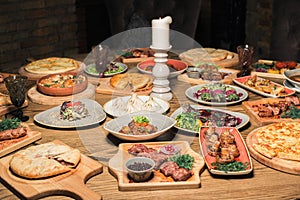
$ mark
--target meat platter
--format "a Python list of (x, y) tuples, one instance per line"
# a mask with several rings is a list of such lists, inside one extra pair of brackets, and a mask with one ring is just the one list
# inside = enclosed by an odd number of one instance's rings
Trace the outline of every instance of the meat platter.
[(199, 137), (199, 142), (201, 151), (206, 163), (208, 169), (212, 174), (223, 175), (240, 175), (249, 174), (253, 170), (252, 161), (248, 150), (246, 145), (239, 132), (236, 128), (226, 127), (215, 127), (211, 126), (209, 127), (201, 127)]
[[(160, 142), (134, 143), (123, 143), (119, 145), (119, 149), (118, 153), (109, 160), (109, 169), (110, 173), (118, 179), (118, 186), (120, 191), (150, 190), (173, 189), (196, 188), (200, 188), (200, 173), (204, 165), (204, 161), (202, 157), (191, 149), (187, 141), (172, 141), (170, 142)], [(187, 154), (194, 158), (193, 166), (191, 170), (190, 169), (191, 175), (188, 179), (180, 181), (180, 180), (175, 181), (176, 177), (172, 176), (165, 176), (160, 168), (169, 160), (172, 155), (168, 155), (161, 152), (161, 148), (165, 147), (171, 145), (176, 146), (180, 151), (179, 155), (185, 155)], [(155, 159), (155, 168), (153, 172), (153, 176), (147, 181), (143, 182), (133, 182), (129, 176), (126, 170), (125, 164), (128, 159), (137, 156), (149, 157), (149, 154), (154, 161)], [(151, 152), (140, 152), (141, 154), (137, 154), (133, 155), (131, 150), (138, 146), (136, 145), (145, 147), (154, 151)]]
[(0, 143), (0, 158), (14, 151), (23, 147), (40, 139), (42, 136), (40, 132), (31, 130), (27, 123), (22, 123), (22, 126), (26, 126), (27, 128), (27, 134), (21, 137), (13, 139), (1, 140)]
[[(281, 117), (283, 116), (285, 112), (289, 112), (289, 109), (292, 109), (291, 105), (295, 105), (294, 109), (298, 109), (298, 108), (300, 104), (299, 98), (296, 96), (287, 96), (289, 97), (281, 98), (265, 98), (258, 100), (250, 101), (246, 101), (242, 102), (242, 106), (247, 114), (249, 115), (250, 119), (254, 120), (258, 125), (266, 125), (271, 123), (275, 123), (281, 121), (288, 121), (292, 119), (289, 117), (285, 118)], [(293, 119), (294, 120), (299, 120), (300, 122), (300, 119)]]

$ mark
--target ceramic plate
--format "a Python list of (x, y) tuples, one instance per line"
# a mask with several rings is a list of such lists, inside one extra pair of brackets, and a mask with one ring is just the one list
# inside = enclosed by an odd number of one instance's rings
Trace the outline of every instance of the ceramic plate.
[(79, 99), (73, 101), (80, 101), (85, 104), (86, 107), (89, 113), (90, 114), (86, 117), (78, 120), (73, 121), (65, 120), (60, 119), (59, 115), (60, 111), (60, 106), (58, 106), (42, 112), (34, 116), (34, 120), (40, 124), (51, 127), (58, 128), (71, 128), (82, 127), (91, 125), (96, 124), (101, 122), (106, 118), (106, 114), (103, 110), (102, 106), (95, 101), (94, 100), (86, 99)]
[[(249, 121), (249, 116), (241, 113), (237, 112), (228, 111), (220, 109), (208, 107), (197, 105), (192, 105), (190, 106), (196, 109), (201, 109), (213, 111), (217, 111), (231, 115), (241, 119), (242, 120), (240, 124), (236, 126), (237, 129), (241, 128), (246, 125)], [(182, 113), (184, 108), (180, 107), (171, 114), (170, 117), (176, 119), (176, 117)], [(177, 129), (192, 133), (196, 134), (200, 132), (199, 131), (195, 131), (183, 128), (180, 127), (175, 124), (175, 126), (173, 126), (177, 128)]]
[[(89, 64), (91, 65), (87, 65), (85, 69), (84, 68), (85, 73), (90, 74), (88, 75), (99, 77), (99, 72), (97, 72), (95, 64)], [(122, 70), (118, 72), (106, 74), (104, 75), (107, 77), (111, 76), (125, 72), (128, 68), (126, 64), (118, 62), (117, 61), (115, 65), (122, 68)]]
[(284, 80), (283, 85), (288, 88), (294, 90), (299, 93), (300, 93), (300, 87), (299, 87), (296, 85), (295, 85), (287, 80)]
[(185, 93), (188, 98), (199, 103), (206, 104), (206, 105), (219, 106), (223, 106), (235, 104), (240, 102), (244, 100), (248, 97), (248, 93), (243, 89), (232, 85), (228, 85), (224, 84), (224, 85), (229, 86), (236, 90), (237, 93), (241, 93), (240, 99), (236, 101), (226, 102), (210, 102), (204, 101), (195, 97), (194, 98), (194, 93), (195, 93), (201, 88), (205, 86), (209, 85), (211, 84), (200, 84), (191, 87), (187, 89)]
[[(116, 106), (115, 106), (117, 101), (120, 100), (124, 103), (124, 107), (122, 108), (125, 108), (126, 104), (130, 98), (132, 96), (126, 96), (122, 97), (117, 97), (105, 103), (103, 107), (105, 112), (110, 115), (114, 117), (118, 117), (129, 113), (126, 112), (116, 108)], [(170, 107), (169, 103), (159, 98), (153, 97), (154, 101), (155, 101), (159, 104), (161, 108), (160, 109), (155, 111), (155, 112), (160, 113), (166, 113)], [(143, 102), (147, 101), (149, 98), (149, 96), (138, 96)]]
[[(141, 112), (137, 112), (121, 116), (122, 117), (115, 118), (105, 123), (103, 127), (106, 130), (115, 136), (119, 138), (124, 140), (135, 141), (143, 141), (153, 139), (163, 134), (172, 127), (173, 127), (176, 122), (176, 120), (167, 116), (158, 113), (145, 111), (139, 111)], [(149, 119), (150, 123), (158, 128), (158, 131), (151, 134), (141, 135), (134, 135), (124, 134), (119, 132), (124, 126), (128, 126), (129, 122), (131, 122), (133, 116), (144, 116)]]
[[(253, 76), (244, 76), (246, 77), (242, 77), (233, 79), (233, 82), (240, 86), (245, 88), (255, 93), (262, 95), (262, 96), (275, 98), (289, 96), (294, 94), (295, 92), (295, 91), (286, 87), (284, 88), (285, 90), (286, 95), (280, 95), (280, 96), (267, 93), (263, 92), (252, 87), (250, 87), (244, 84), (248, 79), (252, 77)], [(270, 83), (275, 85), (276, 86), (283, 87), (283, 86), (277, 83), (270, 81)], [(259, 79), (263, 79), (264, 78), (256, 77)]]
[[(188, 67), (188, 66), (185, 62), (178, 60), (172, 59), (168, 59), (167, 64), (167, 65), (171, 65), (174, 67), (169, 67), (170, 71), (170, 73), (169, 78), (173, 78), (184, 72)], [(137, 68), (140, 72), (152, 75), (152, 71), (154, 64), (154, 60), (152, 59), (148, 59), (150, 60), (143, 61), (137, 64)]]
[(211, 163), (216, 162), (216, 157), (212, 156), (208, 154), (208, 148), (204, 137), (205, 133), (208, 128), (209, 127), (201, 127), (199, 137), (199, 141), (201, 152), (203, 156), (208, 169), (212, 174), (223, 175), (241, 175), (250, 173), (253, 169), (252, 161), (249, 152), (241, 135), (237, 129), (236, 128), (226, 127), (216, 127), (215, 131), (219, 136), (223, 131), (227, 130), (234, 135), (235, 142), (240, 154), (239, 156), (235, 158), (235, 162), (236, 161), (244, 163), (249, 163), (247, 168), (245, 170), (239, 171), (229, 171), (227, 172), (219, 170), (214, 169), (214, 167)]
[(300, 89), (300, 82), (298, 81), (296, 81), (290, 78), (290, 77), (294, 76), (298, 76), (299, 78), (300, 74), (300, 68), (299, 68), (297, 69), (296, 69), (284, 71), (283, 75), (286, 79), (287, 80), (295, 86), (299, 87)]

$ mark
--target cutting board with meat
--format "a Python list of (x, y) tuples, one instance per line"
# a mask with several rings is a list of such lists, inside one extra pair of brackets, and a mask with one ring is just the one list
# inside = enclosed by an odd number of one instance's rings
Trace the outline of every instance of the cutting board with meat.
[[(300, 109), (299, 111), (300, 102), (299, 98), (296, 96), (289, 96), (284, 98), (265, 98), (258, 100), (250, 101), (246, 101), (242, 102), (242, 106), (251, 119), (255, 121), (258, 125), (266, 125), (272, 123), (283, 121), (298, 120), (300, 121)], [(297, 119), (297, 112), (299, 116)], [(293, 117), (294, 119), (290, 118)]]
[[(41, 138), (41, 134), (40, 132), (31, 130), (27, 123), (21, 123), (21, 126), (27, 128), (18, 128), (14, 130), (13, 129), (2, 131), (0, 133), (0, 158), (14, 151), (23, 147), (40, 139)], [(26, 131), (23, 130), (27, 129), (26, 130)]]
[[(191, 149), (188, 142), (184, 141), (173, 141), (171, 142), (161, 142), (135, 143), (124, 143), (120, 144), (118, 153), (109, 160), (109, 170), (118, 180), (119, 190), (124, 191), (168, 189), (181, 189), (200, 188), (200, 173), (204, 166), (204, 161), (202, 157)], [(155, 162), (155, 166), (153, 171), (153, 175), (147, 182), (133, 182), (125, 167), (125, 164), (128, 159), (136, 156), (140, 156), (152, 158)], [(174, 165), (173, 158), (175, 152), (179, 155), (188, 155), (192, 157), (194, 161), (191, 170), (188, 170), (182, 167), (175, 167)], [(165, 152), (167, 148), (169, 151)]]
[[(192, 78), (188, 76), (188, 73), (185, 73), (178, 75), (177, 79), (180, 81), (186, 82), (192, 84), (204, 84), (209, 83), (212, 81), (220, 81), (225, 84), (231, 84), (233, 83), (232, 79), (237, 77), (238, 70), (222, 68), (215, 72), (204, 72), (200, 73), (200, 78)], [(212, 78), (214, 77), (217, 77), (217, 79)]]
[[(72, 198), (87, 199), (101, 199), (101, 195), (93, 191), (84, 184), (89, 178), (103, 172), (103, 166), (98, 162), (82, 154), (80, 155), (80, 161), (76, 167), (70, 171), (59, 175), (51, 176), (46, 178), (42, 178), (34, 179), (24, 178), (13, 173), (10, 167), (10, 162), (13, 155), (8, 156), (0, 159), (0, 176), (3, 182), (13, 188), (26, 199), (39, 199), (47, 196), (56, 195), (66, 195)], [(52, 142), (54, 143), (64, 145), (61, 141), (56, 140)]]

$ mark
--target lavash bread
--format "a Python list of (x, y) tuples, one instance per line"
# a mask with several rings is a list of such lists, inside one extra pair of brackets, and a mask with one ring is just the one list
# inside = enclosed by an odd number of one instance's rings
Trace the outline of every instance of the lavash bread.
[(128, 87), (129, 86), (133, 92), (136, 92), (151, 89), (152, 87), (153, 82), (153, 78), (150, 75), (137, 73), (127, 73), (123, 74), (118, 74), (113, 76), (110, 80), (110, 84), (113, 88), (120, 89), (124, 89)]

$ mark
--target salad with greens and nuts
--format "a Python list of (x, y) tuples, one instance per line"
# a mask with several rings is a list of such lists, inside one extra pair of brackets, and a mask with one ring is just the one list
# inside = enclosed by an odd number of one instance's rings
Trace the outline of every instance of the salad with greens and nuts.
[(210, 102), (229, 102), (238, 101), (242, 95), (242, 93), (237, 93), (237, 91), (232, 87), (228, 85), (226, 85), (222, 83), (214, 83), (202, 87), (194, 93), (193, 92), (193, 97), (200, 99), (203, 101)]

